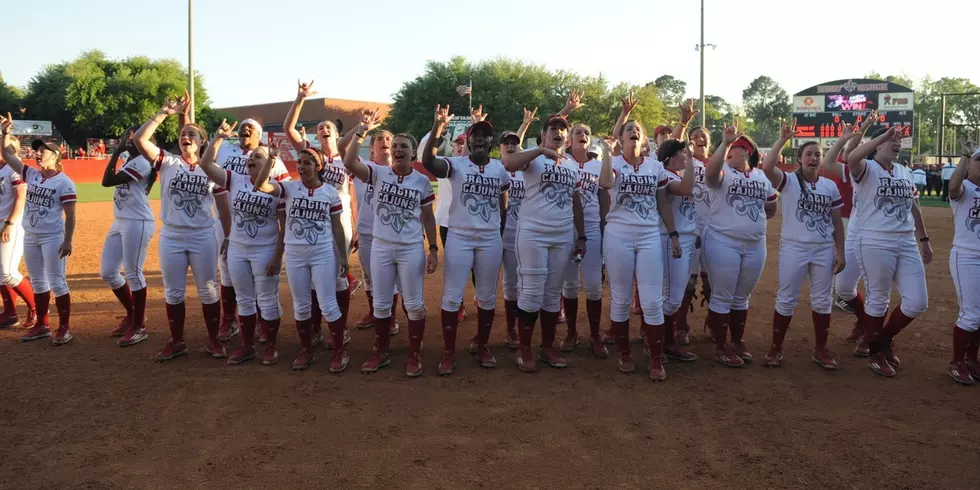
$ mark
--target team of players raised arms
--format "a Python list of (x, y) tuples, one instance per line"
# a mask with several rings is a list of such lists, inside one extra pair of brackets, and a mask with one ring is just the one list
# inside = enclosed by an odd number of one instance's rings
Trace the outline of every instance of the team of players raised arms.
[[(141, 127), (130, 129), (107, 165), (102, 185), (114, 188), (114, 221), (104, 244), (101, 275), (127, 312), (112, 333), (123, 347), (146, 341), (146, 282), (142, 270), (156, 223), (147, 195), (157, 180), (161, 188), (159, 251), (170, 337), (155, 359), (165, 361), (187, 353), (184, 337), (186, 274), (189, 266), (201, 300), (210, 355), (236, 365), (258, 357), (263, 364), (276, 364), (281, 314), (279, 279), (283, 256), (301, 348), (291, 366), (298, 371), (312, 365), (324, 317), (329, 327), (330, 373), (347, 369), (348, 313), (352, 295), (361, 283), (350, 274), (348, 255), (358, 251), (370, 312), (354, 326), (375, 329), (374, 353), (360, 367), (370, 373), (390, 364), (390, 337), (401, 331), (395, 319), (399, 296), (408, 321), (407, 376), (423, 374), (421, 350), (427, 315), (423, 297), (425, 276), (438, 268), (439, 235), (432, 204), (438, 199), (428, 177), (412, 168), (416, 160), (443, 183), (438, 200), (449, 206), (443, 237), (444, 279), (440, 318), (445, 351), (436, 371), (449, 376), (456, 369), (456, 338), (468, 279), (476, 286), (477, 333), (468, 347), (480, 366), (493, 369), (497, 362), (489, 347), (502, 271), (507, 346), (517, 351), (518, 368), (533, 373), (539, 361), (558, 369), (568, 366), (563, 354), (577, 348), (578, 292), (585, 286), (589, 352), (602, 359), (611, 356), (606, 345), (616, 345), (620, 372), (636, 371), (629, 335), (631, 311), (639, 317), (649, 378), (664, 381), (666, 360), (690, 362), (688, 312), (700, 277), (708, 310), (706, 326), (716, 346), (715, 360), (735, 368), (755, 360), (744, 341), (750, 298), (767, 262), (766, 225), (782, 199), (782, 221), (771, 345), (761, 364), (775, 368), (783, 362), (783, 339), (791, 324), (803, 282), (808, 279), (814, 339), (812, 361), (827, 370), (839, 369), (837, 358), (827, 347), (834, 286), (856, 313), (855, 327), (848, 337), (874, 373), (891, 378), (901, 366), (892, 341), (927, 308), (925, 269), (933, 254), (910, 171), (897, 163), (901, 147), (899, 128), (879, 128), (862, 142), (875, 117), (842, 128), (842, 137), (826, 152), (814, 141), (796, 149), (797, 170), (788, 172), (777, 167), (778, 152), (796, 135), (795, 123), (783, 123), (774, 149), (763, 159), (756, 144), (732, 121), (713, 153), (706, 128), (687, 128), (696, 113), (692, 101), (682, 105), (676, 127), (657, 127), (651, 144), (642, 125), (629, 117), (637, 101), (629, 93), (611, 135), (592, 147), (592, 128), (568, 120), (581, 105), (581, 94), (572, 91), (563, 110), (544, 119), (536, 149), (522, 150), (522, 140), (538, 111), (525, 111), (522, 127), (497, 135), (500, 159), (491, 157), (496, 132), (480, 108), (471, 110), (472, 121), (450, 158), (437, 155), (452, 115), (449, 105), (435, 107), (432, 129), (420, 146), (412, 135), (381, 130), (378, 111), (363, 110), (359, 124), (342, 137), (331, 121), (317, 125), (317, 149), (295, 128), (305, 99), (316, 92), (303, 82), (283, 125), (298, 156), (298, 181), (292, 181), (276, 150), (260, 145), (262, 126), (253, 119), (219, 126), (209, 142), (205, 128), (182, 119), (176, 154), (160, 149), (152, 135), (165, 118), (187, 112), (187, 97), (170, 102)], [(47, 310), (53, 291), (60, 320), (52, 342), (70, 343), (70, 299), (65, 272), (74, 230), (75, 187), (61, 169), (59, 149), (36, 140), (37, 168), (20, 161), (9, 114), (0, 119), (4, 139), (0, 172), (0, 281), (5, 304), (0, 327), (19, 325), (12, 292), (29, 304), (24, 341), (52, 337)], [(948, 375), (962, 385), (980, 380), (980, 146), (964, 140), (962, 157), (949, 185), (956, 231), (949, 266), (960, 303)], [(601, 332), (603, 279), (610, 283), (609, 330)], [(841, 219), (841, 186), (850, 186), (854, 197), (851, 219)], [(241, 344), (229, 355), (221, 344), (240, 333)], [(888, 312), (892, 283), (897, 286), (902, 302)], [(532, 336), (540, 320), (539, 355), (532, 354)], [(26, 257), (29, 281), (16, 272), (22, 255)], [(564, 320), (568, 334), (556, 345), (557, 328)], [(370, 139), (370, 159), (359, 157), (364, 140)], [(238, 145), (222, 144), (237, 135)]]

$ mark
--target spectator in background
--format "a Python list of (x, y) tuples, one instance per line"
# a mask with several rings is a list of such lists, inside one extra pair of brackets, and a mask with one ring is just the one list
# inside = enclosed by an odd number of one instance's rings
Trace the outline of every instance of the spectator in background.
[(931, 164), (927, 166), (927, 170), (926, 172), (927, 178), (925, 190), (925, 195), (928, 196), (932, 192), (938, 193), (941, 179), (940, 178), (939, 173), (935, 164)]
[(79, 147), (80, 148), (76, 149), (75, 154), (76, 158), (81, 159), (85, 158), (86, 154), (86, 152), (83, 148)]
[(926, 173), (921, 164), (918, 164), (913, 166), (912, 174), (913, 182), (919, 194), (922, 195), (926, 186), (927, 178)]
[(948, 193), (949, 183), (953, 173), (957, 167), (953, 163), (951, 158), (948, 158), (946, 164), (942, 167), (941, 171), (942, 185), (942, 202), (949, 202)]
[(103, 139), (100, 139), (96, 147), (95, 153), (98, 158), (102, 158), (105, 156), (106, 150), (106, 145)]

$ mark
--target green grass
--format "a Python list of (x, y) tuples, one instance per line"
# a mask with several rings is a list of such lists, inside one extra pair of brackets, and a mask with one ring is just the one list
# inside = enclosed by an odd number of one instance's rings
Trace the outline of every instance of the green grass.
[[(96, 202), (108, 202), (113, 200), (113, 188), (107, 188), (103, 187), (98, 183), (77, 183), (76, 185), (78, 200), (79, 203)], [(159, 199), (160, 195), (159, 189), (160, 189), (158, 181), (151, 190), (150, 199)], [(438, 182), (433, 182), (432, 184), (435, 192), (438, 193)]]

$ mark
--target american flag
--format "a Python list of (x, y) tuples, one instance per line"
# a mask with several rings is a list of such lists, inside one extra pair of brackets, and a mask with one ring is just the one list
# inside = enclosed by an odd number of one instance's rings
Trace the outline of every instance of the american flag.
[(456, 89), (457, 93), (461, 96), (471, 95), (472, 91), (471, 80), (466, 84), (457, 86)]

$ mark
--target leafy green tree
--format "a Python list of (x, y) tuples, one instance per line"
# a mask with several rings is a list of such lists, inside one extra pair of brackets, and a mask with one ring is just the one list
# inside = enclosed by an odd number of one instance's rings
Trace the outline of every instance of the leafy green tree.
[(878, 73), (873, 71), (864, 76), (867, 79), (882, 80), (904, 86), (909, 88), (914, 89), (915, 85), (914, 81), (910, 78), (904, 75), (890, 75), (883, 77)]
[(16, 117), (19, 115), (19, 110), (22, 103), (23, 95), (22, 91), (16, 87), (6, 84), (1, 73), (0, 76), (0, 114), (6, 115), (9, 112)]
[[(30, 81), (24, 101), (28, 111), (27, 115), (33, 119), (51, 120), (65, 139), (72, 144), (83, 144), (88, 137), (109, 137), (122, 134), (128, 126), (143, 124), (167, 99), (183, 94), (186, 87), (187, 73), (185, 68), (175, 60), (153, 60), (141, 56), (118, 60), (108, 59), (101, 51), (90, 51), (69, 62), (47, 66)], [(178, 132), (176, 118), (169, 118), (158, 131), (157, 138), (162, 142), (174, 142)], [(195, 107), (198, 112), (209, 108), (209, 99), (200, 77), (196, 76)]]
[[(920, 145), (918, 152), (936, 154), (938, 146), (938, 125), (942, 110), (942, 94), (980, 94), (980, 87), (965, 78), (945, 77), (936, 80), (926, 77), (922, 82), (915, 98), (915, 110), (917, 122), (916, 132)], [(980, 127), (980, 95), (947, 96), (944, 129), (944, 155), (954, 155), (959, 153), (959, 135), (968, 135), (973, 138), (977, 138), (977, 132)]]
[(786, 120), (792, 116), (792, 106), (789, 95), (780, 85), (768, 76), (758, 76), (742, 93), (747, 118), (745, 130), (761, 147), (770, 147), (778, 137), (780, 119)]
[(653, 83), (660, 97), (667, 106), (672, 107), (678, 107), (680, 103), (684, 100), (687, 92), (687, 85), (685, 81), (676, 78), (669, 74), (665, 74), (657, 78)]

